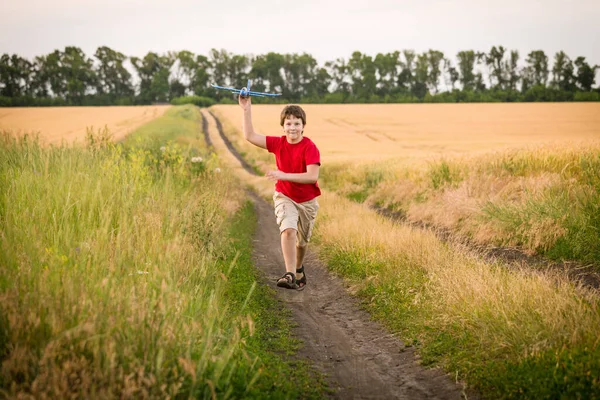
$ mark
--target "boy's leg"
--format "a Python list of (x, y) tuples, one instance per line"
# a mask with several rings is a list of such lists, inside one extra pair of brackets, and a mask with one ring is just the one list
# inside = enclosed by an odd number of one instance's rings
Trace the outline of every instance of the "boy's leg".
[[(296, 271), (302, 268), (304, 258), (306, 254), (307, 246), (308, 245), (301, 245), (297, 243), (295, 243), (296, 256), (295, 265)], [(304, 276), (303, 272), (301, 272), (296, 274), (296, 279), (300, 279)]]
[[(304, 203), (300, 203), (298, 206), (298, 212), (299, 216), (298, 223), (298, 233), (296, 241), (296, 271), (302, 270), (303, 272), (297, 272), (296, 279), (300, 281), (304, 278), (305, 274), (304, 274), (303, 262), (307, 251), (308, 243), (311, 237), (316, 217), (319, 207), (318, 201), (315, 199)], [(300, 284), (302, 286), (306, 284), (305, 278)]]
[(287, 272), (291, 272), (296, 274), (297, 257), (298, 255), (296, 244), (297, 230), (289, 228), (291, 229), (286, 229), (280, 234), (281, 240), (281, 246), (286, 269)]
[(297, 203), (280, 193), (275, 192), (273, 197), (275, 208), (275, 212), (280, 230), (280, 235), (281, 245), (286, 271), (294, 274), (297, 280), (304, 278), (304, 273), (296, 271), (302, 268), (308, 242), (309, 241), (319, 205), (316, 199), (303, 203)]

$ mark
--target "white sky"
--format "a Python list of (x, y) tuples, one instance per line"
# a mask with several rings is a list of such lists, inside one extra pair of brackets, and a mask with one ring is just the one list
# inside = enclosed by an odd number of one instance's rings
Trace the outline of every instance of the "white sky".
[(210, 49), (222, 49), (235, 54), (264, 54), (270, 51), (281, 53), (309, 53), (321, 64), (340, 58), (348, 59), (354, 50), (373, 56), (378, 53), (409, 49), (421, 52), (430, 49), (439, 50), (454, 61), (459, 50), (489, 51), (493, 44), (520, 51), (521, 63), (531, 50), (545, 50), (551, 68), (555, 52), (562, 50), (573, 59), (583, 55), (591, 65), (600, 63), (600, 0), (407, 0), (403, 1), (383, 0), (356, 1), (352, 0), (300, 0), (289, 2), (270, 0), (170, 0), (0, 0), (0, 53), (14, 53), (29, 59), (71, 45), (80, 47), (90, 58), (99, 46), (105, 45), (126, 55), (142, 57), (149, 51), (160, 52), (185, 50), (208, 56)]

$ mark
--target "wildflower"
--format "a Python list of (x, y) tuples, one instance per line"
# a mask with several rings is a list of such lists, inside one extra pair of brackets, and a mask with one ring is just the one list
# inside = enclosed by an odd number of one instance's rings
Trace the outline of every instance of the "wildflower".
[(198, 157), (200, 156), (196, 157), (192, 157), (191, 160), (192, 163), (201, 163), (203, 161), (202, 157)]
[[(149, 272), (140, 270), (137, 270), (136, 273), (138, 275), (144, 275), (149, 274)], [(134, 274), (135, 273), (130, 273), (129, 276), (133, 276)]]
[(162, 152), (166, 151), (166, 147), (165, 146), (161, 146), (160, 149), (161, 153)]
[(218, 168), (215, 168), (214, 172), (216, 173), (220, 173), (221, 171), (221, 169), (217, 167)]

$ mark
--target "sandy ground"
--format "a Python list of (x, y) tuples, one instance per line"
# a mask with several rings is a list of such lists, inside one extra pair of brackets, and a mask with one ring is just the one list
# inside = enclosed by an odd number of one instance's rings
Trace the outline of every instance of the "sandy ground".
[[(276, 281), (284, 271), (279, 232), (271, 204), (264, 200), (265, 191), (272, 190), (272, 182), (258, 190), (262, 195), (251, 193), (250, 197), (254, 203), (259, 225), (254, 240), (254, 263), (263, 274), (263, 283), (275, 289), (283, 307), (291, 308), (297, 325), (293, 333), (304, 343), (298, 356), (312, 363), (326, 375), (329, 386), (334, 390), (331, 398), (342, 399), (461, 399), (464, 395), (463, 387), (439, 369), (428, 369), (419, 364), (413, 348), (407, 347), (397, 338), (369, 318), (368, 314), (361, 310), (355, 299), (347, 293), (341, 280), (329, 273), (310, 249), (305, 264), (308, 284), (303, 291), (276, 288)], [(223, 133), (219, 131), (217, 121), (207, 110), (201, 110), (206, 121), (205, 133), (220, 156), (235, 166), (244, 181), (252, 183), (254, 179), (267, 180), (252, 175), (247, 167), (240, 162), (225, 141)], [(469, 393), (468, 399), (477, 398), (477, 394)]]
[(18, 135), (25, 134), (39, 134), (40, 141), (45, 144), (60, 144), (64, 142), (68, 144), (85, 143), (87, 129), (91, 129), (96, 132), (107, 127), (115, 140), (119, 140), (143, 124), (162, 115), (170, 105), (159, 105), (155, 106), (118, 106), (96, 107), (58, 107), (36, 108), (0, 108), (0, 131), (9, 131)]
[[(306, 136), (318, 143), (324, 163), (349, 160), (364, 161), (392, 158), (405, 160), (409, 162), (429, 161), (442, 157), (450, 158), (457, 156), (474, 155), (506, 149), (549, 144), (568, 145), (600, 139), (600, 103), (483, 103), (479, 104), (365, 104), (327, 105), (301, 104), (307, 114)], [(253, 124), (258, 132), (268, 135), (282, 135), (279, 118), (283, 105), (254, 105), (253, 110)], [(240, 123), (239, 105), (218, 105), (213, 108), (237, 127)]]

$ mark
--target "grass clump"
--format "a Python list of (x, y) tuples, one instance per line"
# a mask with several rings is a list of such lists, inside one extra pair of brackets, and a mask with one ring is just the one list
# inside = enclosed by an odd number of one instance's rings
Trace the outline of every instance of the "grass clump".
[[(282, 378), (282, 372), (293, 367), (253, 336), (266, 334), (265, 322), (279, 328), (276, 347), (291, 348), (283, 317), (260, 310), (273, 302), (272, 295), (254, 286), (255, 275), (236, 275), (237, 268), (251, 269), (247, 253), (252, 215), (243, 202), (241, 188), (231, 173), (209, 154), (198, 133), (199, 111), (190, 106), (170, 109), (166, 115), (145, 126), (118, 145), (111, 142), (102, 131), (89, 133), (88, 147), (43, 147), (33, 138), (2, 135), (0, 143), (0, 293), (0, 390), (8, 397), (160, 398), (173, 397), (212, 398), (216, 397), (259, 398), (260, 391), (273, 387), (282, 399), (297, 391)], [(241, 246), (232, 245), (234, 216), (246, 222)]]

